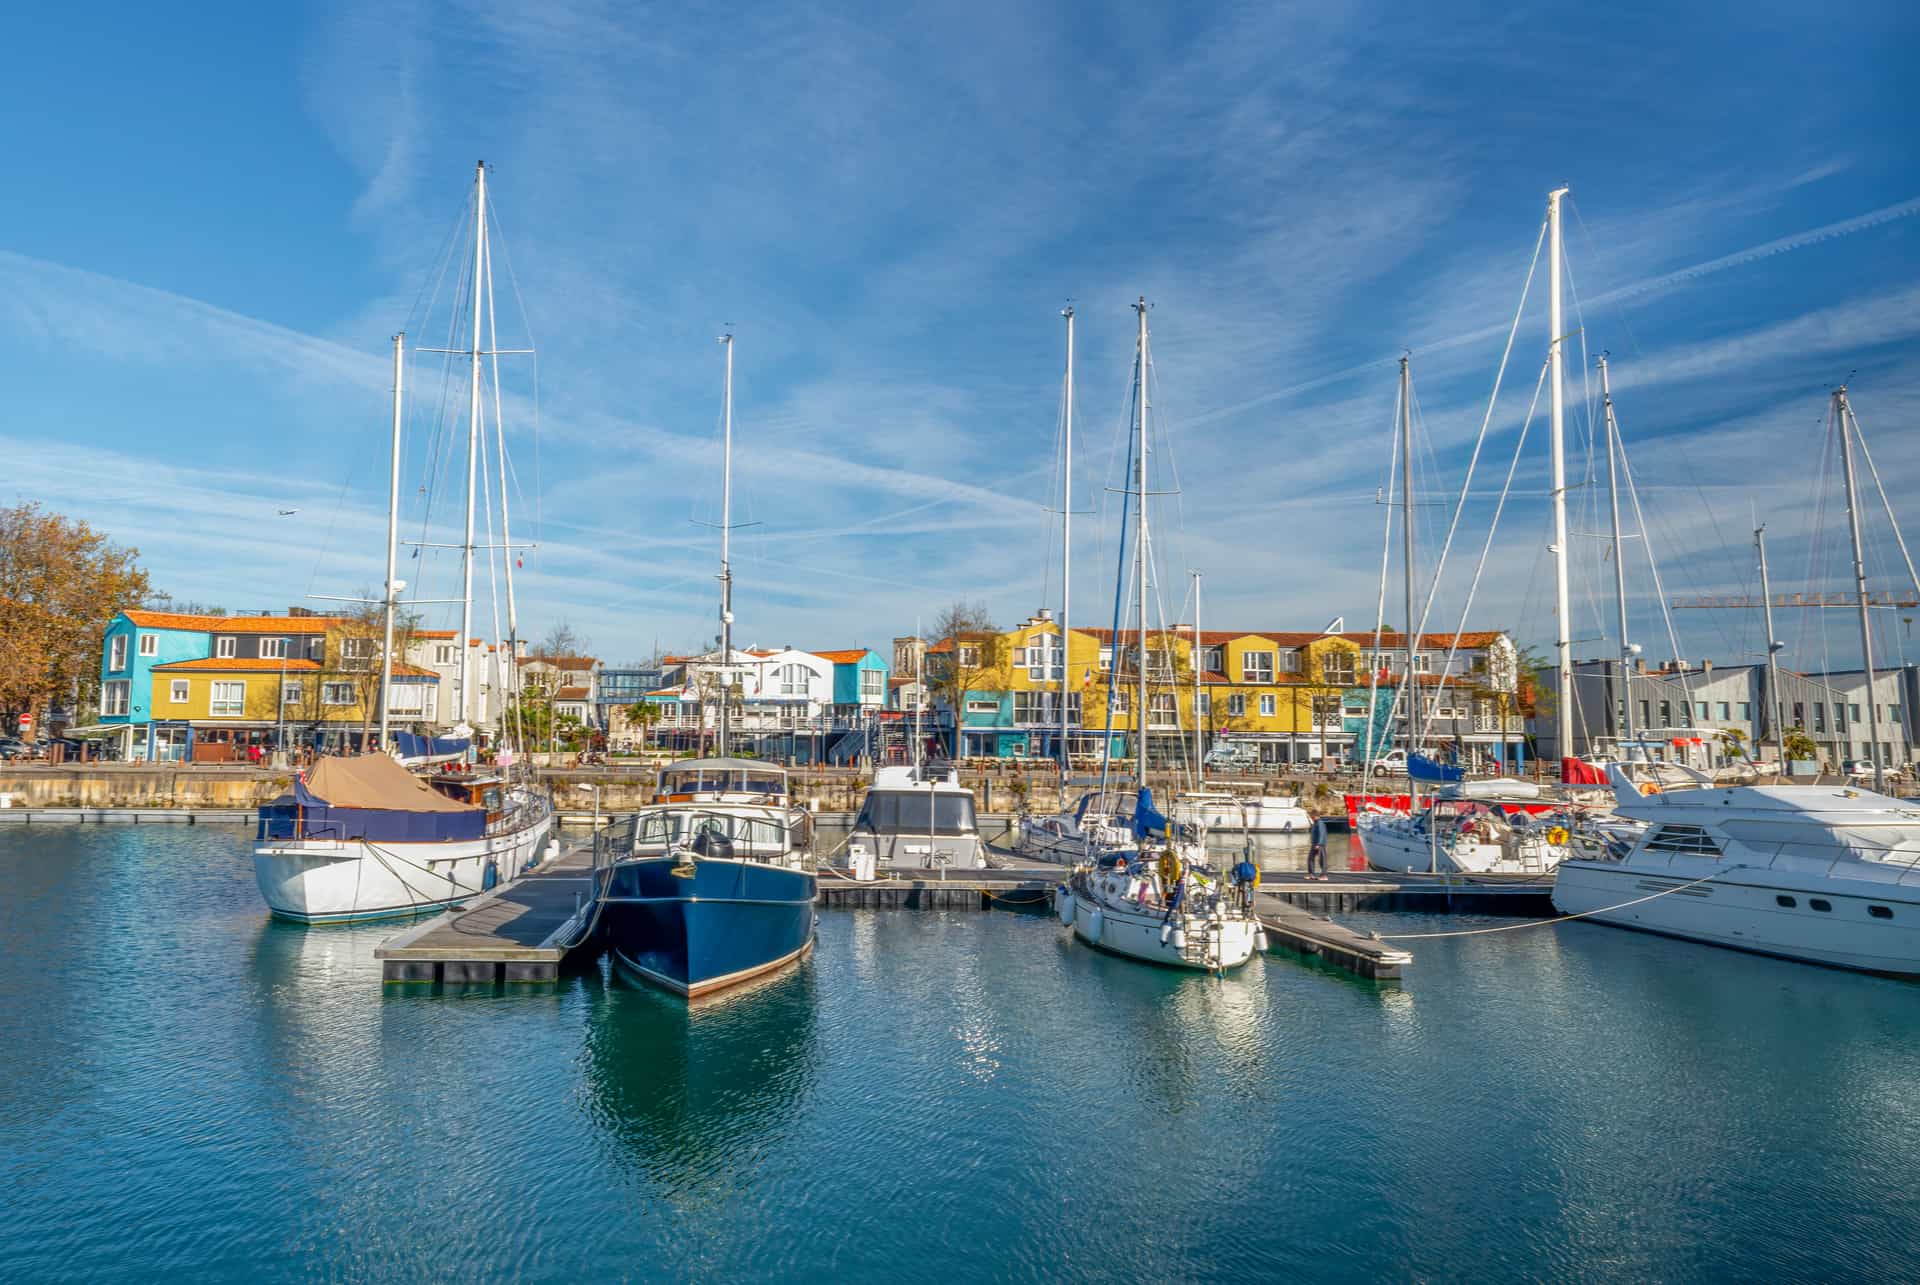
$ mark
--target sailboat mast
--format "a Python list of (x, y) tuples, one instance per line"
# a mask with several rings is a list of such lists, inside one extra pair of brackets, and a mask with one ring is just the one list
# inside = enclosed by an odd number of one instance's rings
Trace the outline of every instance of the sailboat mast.
[(1556, 725), (1561, 731), (1556, 749), (1563, 758), (1572, 754), (1572, 720), (1570, 612), (1570, 592), (1568, 576), (1563, 376), (1563, 252), (1561, 199), (1569, 189), (1562, 187), (1551, 192), (1548, 199), (1550, 251), (1550, 350), (1552, 490), (1556, 600)]
[(1779, 771), (1784, 774), (1786, 770), (1784, 704), (1781, 694), (1777, 658), (1779, 647), (1775, 639), (1769, 578), (1764, 539), (1764, 524), (1755, 528), (1754, 541), (1757, 554), (1767, 648), (1768, 683), (1771, 723), (1779, 750)]
[(475, 227), (472, 291), (472, 342), (470, 350), (470, 409), (467, 451), (467, 473), (464, 539), (462, 549), (462, 605), (460, 635), (459, 722), (466, 723), (471, 713), (473, 662), (471, 645), (477, 481), (482, 389), (482, 340), (481, 321), (483, 280), (485, 269), (486, 214), (485, 165), (483, 160), (476, 165)]
[(1191, 572), (1194, 589), (1194, 617), (1190, 663), (1193, 675), (1191, 704), (1193, 723), (1194, 768), (1196, 784), (1204, 783), (1203, 748), (1203, 729), (1200, 707), (1202, 652), (1200, 617), (1201, 605), (1202, 573), (1196, 570)]
[(1862, 663), (1867, 691), (1865, 704), (1868, 712), (1869, 758), (1874, 767), (1875, 793), (1885, 793), (1885, 767), (1880, 752), (1870, 618), (1852, 449), (1851, 412), (1844, 385), (1832, 393), (1833, 414), (1840, 432), (1856, 596), (1861, 636)]
[(502, 400), (500, 394), (499, 355), (491, 272), (490, 242), (487, 248), (487, 300), (489, 344), (493, 350), (492, 381), (495, 404), (495, 428), (501, 520), (501, 538), (504, 555), (508, 634), (506, 653), (500, 671), (502, 682), (502, 714), (497, 735), (504, 741), (507, 731), (506, 709), (512, 706), (517, 695), (517, 614), (514, 584), (514, 556), (510, 526)]
[(382, 753), (389, 747), (389, 709), (392, 687), (392, 655), (396, 594), (398, 518), (403, 392), (404, 332), (393, 336), (393, 383), (389, 502), (384, 612), (384, 635), (379, 706), (379, 745)]
[(1062, 501), (1063, 534), (1062, 543), (1062, 592), (1060, 622), (1060, 670), (1059, 707), (1061, 787), (1064, 791), (1070, 767), (1068, 700), (1070, 678), (1069, 657), (1069, 631), (1071, 559), (1073, 382), (1074, 376), (1074, 309), (1070, 305), (1061, 312), (1066, 324), (1066, 341), (1062, 476), (1063, 480)]
[[(1406, 747), (1409, 758), (1417, 750), (1419, 731), (1418, 690), (1416, 676), (1418, 628), (1415, 618), (1416, 582), (1416, 549), (1410, 377), (1410, 360), (1404, 354), (1399, 363), (1400, 382), (1402, 469), (1405, 634), (1405, 687), (1407, 726)], [(1410, 808), (1418, 803), (1418, 785), (1408, 764)]]
[(1603, 353), (1598, 360), (1603, 398), (1606, 440), (1608, 454), (1607, 469), (1618, 623), (1621, 684), (1622, 735), (1625, 742), (1632, 742), (1635, 737), (1631, 683), (1632, 653), (1628, 632), (1628, 612), (1624, 571), (1623, 542), (1616, 468), (1616, 450), (1623, 454), (1611, 399), (1607, 357)]
[(730, 332), (719, 338), (725, 353), (725, 368), (723, 402), (723, 477), (721, 527), (720, 607), (722, 682), (718, 727), (718, 757), (727, 757), (729, 750), (731, 683), (731, 626), (733, 618), (731, 607), (730, 537), (732, 394), (733, 371), (732, 350), (733, 337)]
[(1138, 316), (1138, 406), (1135, 490), (1136, 494), (1137, 648), (1137, 701), (1133, 720), (1136, 733), (1136, 784), (1144, 788), (1147, 778), (1147, 712), (1148, 690), (1146, 666), (1147, 584), (1148, 535), (1146, 505), (1147, 462), (1148, 342), (1147, 306), (1142, 295), (1135, 305)]

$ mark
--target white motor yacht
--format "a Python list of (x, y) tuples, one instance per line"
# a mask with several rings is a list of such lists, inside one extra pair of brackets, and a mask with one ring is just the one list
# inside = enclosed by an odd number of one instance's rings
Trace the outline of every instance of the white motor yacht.
[(920, 766), (893, 766), (877, 768), (873, 782), (866, 794), (848, 842), (848, 860), (858, 871), (868, 862), (878, 866), (975, 869), (986, 866), (986, 847), (978, 832), (974, 795), (960, 784), (957, 771), (946, 763)]
[(1170, 817), (1178, 823), (1210, 832), (1243, 833), (1304, 833), (1311, 829), (1313, 818), (1299, 803), (1297, 796), (1241, 796), (1225, 790), (1197, 790), (1175, 794), (1168, 810)]
[(1906, 977), (1920, 976), (1920, 806), (1855, 787), (1786, 785), (1717, 788), (1700, 772), (1695, 789), (1636, 782), (1616, 767), (1611, 771), (1618, 815), (1644, 824), (1644, 831), (1622, 859), (1569, 859), (1560, 865), (1552, 899), (1562, 914), (1582, 914), (1599, 922), (1812, 963)]

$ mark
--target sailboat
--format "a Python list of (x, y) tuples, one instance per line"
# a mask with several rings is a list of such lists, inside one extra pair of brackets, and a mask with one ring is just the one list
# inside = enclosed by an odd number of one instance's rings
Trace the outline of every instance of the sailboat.
[[(464, 724), (473, 682), (473, 648), (462, 645), (458, 696), (464, 736), (414, 756), (445, 768), (427, 779), (414, 775), (385, 751), (393, 742), (389, 721), (395, 608), (403, 583), (396, 577), (405, 336), (393, 339), (393, 413), (380, 696), (379, 752), (321, 759), (282, 796), (261, 808), (253, 857), (257, 885), (274, 916), (307, 923), (365, 920), (434, 911), (465, 901), (537, 863), (554, 825), (551, 801), (528, 776), (502, 769), (459, 770), (455, 758), (472, 762), (471, 729)], [(499, 417), (498, 346), (482, 348), (482, 307), (491, 315), (492, 285), (487, 229), (486, 166), (476, 170), (471, 312), (470, 380), (461, 639), (471, 637), (477, 480), (481, 455), (482, 356), (493, 356), (503, 532), (507, 544), (504, 436)], [(510, 637), (515, 628), (510, 555), (507, 574)]]
[[(1419, 680), (1417, 658), (1420, 635), (1416, 606), (1411, 383), (1409, 358), (1400, 358), (1399, 435), (1405, 474), (1402, 487), (1405, 612), (1405, 667), (1401, 686), (1406, 712), (1409, 807), (1405, 814), (1369, 809), (1359, 812), (1355, 826), (1370, 867), (1395, 872), (1538, 877), (1553, 870), (1569, 854), (1570, 817), (1532, 815), (1543, 799), (1540, 787), (1520, 780), (1464, 781), (1461, 774), (1419, 754)], [(1566, 188), (1549, 193), (1547, 216), (1550, 262), (1549, 291), (1549, 368), (1554, 555), (1556, 575), (1556, 660), (1558, 709), (1570, 709), (1571, 654), (1564, 445), (1561, 200)], [(1437, 785), (1423, 808), (1419, 790), (1423, 781)]]
[[(1253, 909), (1256, 878), (1228, 878), (1206, 865), (1200, 844), (1177, 845), (1171, 823), (1154, 809), (1146, 778), (1148, 710), (1147, 601), (1148, 580), (1147, 473), (1149, 362), (1147, 306), (1143, 297), (1136, 304), (1138, 328), (1135, 374), (1136, 432), (1133, 447), (1134, 546), (1137, 625), (1135, 633), (1134, 798), (1129, 816), (1132, 845), (1106, 854), (1087, 850), (1067, 881), (1055, 888), (1055, 912), (1079, 939), (1108, 952), (1168, 966), (1218, 972), (1245, 964), (1264, 943), (1264, 935)], [(1119, 633), (1116, 629), (1106, 725), (1111, 729), (1115, 692), (1121, 677)], [(1125, 566), (1125, 539), (1119, 552)]]
[(600, 886), (601, 917), (616, 962), (643, 980), (692, 999), (759, 977), (805, 956), (812, 948), (817, 916), (811, 814), (792, 799), (786, 770), (755, 760), (729, 757), (734, 654), (730, 543), (733, 335), (720, 337), (725, 351), (719, 625), (721, 697), (718, 703), (716, 757), (677, 762), (660, 773), (655, 803), (623, 819), (616, 829), (618, 851)]
[(1249, 797), (1206, 787), (1204, 729), (1200, 713), (1204, 665), (1200, 612), (1201, 572), (1192, 572), (1194, 587), (1194, 619), (1191, 648), (1194, 771), (1196, 775), (1195, 789), (1175, 794), (1167, 813), (1174, 821), (1199, 833), (1219, 833), (1237, 830), (1245, 834), (1306, 833), (1314, 822), (1310, 814), (1300, 806), (1297, 796), (1258, 795)]

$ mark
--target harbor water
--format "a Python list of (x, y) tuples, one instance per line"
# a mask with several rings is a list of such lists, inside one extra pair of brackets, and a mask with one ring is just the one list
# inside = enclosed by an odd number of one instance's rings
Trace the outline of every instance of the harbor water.
[[(1037, 912), (825, 911), (812, 959), (770, 981), (694, 1009), (583, 962), (550, 987), (384, 990), (371, 951), (393, 926), (305, 929), (269, 921), (254, 890), (243, 830), (219, 827), (24, 827), (0, 832), (0, 1008), (0, 1280), (781, 1279), (887, 1280), (1920, 1279), (1920, 987), (1580, 924), (1419, 941), (1405, 981), (1379, 984), (1277, 953), (1222, 981), (1155, 969), (1089, 951)], [(1389, 933), (1493, 926), (1471, 916), (1353, 915), (1347, 921)]]

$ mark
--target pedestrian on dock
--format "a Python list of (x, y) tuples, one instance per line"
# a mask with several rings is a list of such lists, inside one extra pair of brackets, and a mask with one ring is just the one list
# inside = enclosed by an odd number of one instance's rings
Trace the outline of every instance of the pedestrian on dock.
[(1326, 847), (1326, 826), (1324, 820), (1316, 820), (1313, 825), (1307, 859), (1307, 873), (1305, 877), (1309, 881), (1328, 881)]

